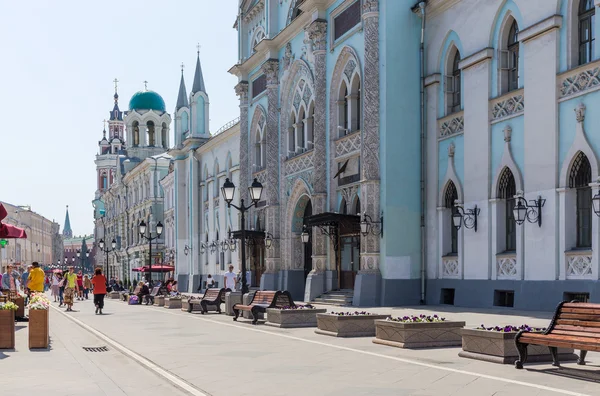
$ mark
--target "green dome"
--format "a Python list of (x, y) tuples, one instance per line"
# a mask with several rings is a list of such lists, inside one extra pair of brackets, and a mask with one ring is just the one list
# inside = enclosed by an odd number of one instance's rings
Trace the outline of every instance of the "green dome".
[(162, 97), (157, 93), (153, 91), (139, 91), (132, 96), (129, 103), (129, 110), (154, 110), (163, 112), (166, 111), (165, 103)]

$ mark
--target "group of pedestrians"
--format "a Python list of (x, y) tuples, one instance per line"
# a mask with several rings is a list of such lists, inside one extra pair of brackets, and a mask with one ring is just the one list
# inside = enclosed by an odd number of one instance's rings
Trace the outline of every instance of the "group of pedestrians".
[(53, 274), (51, 282), (51, 294), (54, 298), (54, 302), (59, 302), (59, 307), (66, 306), (66, 311), (71, 312), (75, 300), (80, 301), (89, 299), (89, 292), (92, 291), (94, 298), (94, 304), (96, 308), (96, 314), (101, 314), (104, 307), (104, 298), (107, 292), (106, 287), (107, 281), (100, 268), (96, 268), (94, 275), (90, 280), (89, 275), (83, 275), (81, 271), (75, 275), (74, 267), (70, 266), (67, 273), (63, 274), (59, 272)]

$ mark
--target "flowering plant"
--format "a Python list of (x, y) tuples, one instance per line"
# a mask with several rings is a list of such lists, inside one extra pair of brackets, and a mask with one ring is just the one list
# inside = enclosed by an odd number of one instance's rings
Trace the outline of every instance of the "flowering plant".
[(500, 332), (508, 333), (513, 332), (517, 332), (521, 330), (532, 332), (541, 332), (547, 330), (545, 328), (532, 327), (526, 324), (517, 327), (512, 325), (500, 326), (487, 327), (482, 324), (475, 329), (482, 330)]
[(407, 323), (417, 323), (421, 322), (426, 323), (438, 322), (442, 322), (446, 320), (446, 318), (437, 316), (439, 315), (427, 316), (423, 314), (417, 316), (412, 315), (394, 318), (388, 318), (385, 320), (389, 321)]
[(172, 300), (178, 300), (182, 299), (182, 295), (178, 294), (172, 294), (168, 296), (166, 296), (166, 297)]
[(332, 315), (343, 316), (364, 316), (373, 315), (375, 314), (364, 311), (357, 311), (353, 312), (330, 312), (328, 313)]
[(303, 310), (316, 309), (316, 307), (315, 307), (310, 304), (306, 304), (306, 305), (285, 306), (279, 308), (277, 309), (284, 310)]
[(50, 301), (45, 294), (41, 293), (33, 293), (30, 298), (29, 304), (27, 306), (28, 309), (33, 310), (48, 310), (50, 306)]
[(14, 303), (10, 301), (4, 303), (0, 303), (0, 310), (11, 310), (16, 311), (19, 307)]

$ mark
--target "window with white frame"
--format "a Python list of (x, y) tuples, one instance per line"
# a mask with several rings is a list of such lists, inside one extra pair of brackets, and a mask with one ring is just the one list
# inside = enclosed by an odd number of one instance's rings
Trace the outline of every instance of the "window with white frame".
[(342, 137), (346, 135), (357, 131), (361, 129), (361, 118), (362, 104), (361, 97), (362, 93), (361, 86), (361, 80), (358, 73), (353, 73), (351, 81), (344, 78), (341, 84), (337, 103), (338, 105), (338, 137)]
[(455, 203), (458, 198), (457, 190), (455, 185), (451, 180), (447, 185), (444, 197), (444, 204), (445, 208), (450, 209), (448, 213), (450, 217), (449, 221), (447, 223), (450, 228), (450, 251), (446, 254), (454, 255), (458, 253), (458, 229), (453, 226), (453, 221), (452, 216), (457, 210)]
[(292, 157), (301, 154), (314, 148), (314, 98), (312, 88), (302, 79), (298, 84), (294, 92), (292, 113), (291, 113), (287, 136), (288, 157)]
[(515, 205), (516, 186), (514, 176), (511, 170), (506, 167), (502, 172), (499, 181), (498, 198), (504, 201), (505, 206), (504, 219), (502, 219), (504, 224), (504, 250), (508, 252), (516, 251), (516, 224), (514, 218), (514, 214), (513, 210)]
[(266, 121), (264, 115), (261, 115), (255, 131), (254, 132), (254, 164), (253, 162), (255, 172), (263, 169), (266, 165), (266, 152), (265, 135), (265, 131)]
[(578, 43), (579, 65), (587, 63), (594, 59), (595, 26), (595, 9), (594, 0), (580, 0), (578, 14)]
[(518, 89), (519, 79), (519, 43), (518, 36), (519, 30), (518, 25), (515, 19), (510, 17), (505, 26), (506, 33), (501, 35), (501, 46), (499, 50), (500, 88), (500, 93), (506, 93)]
[(459, 66), (460, 60), (461, 60), (460, 53), (456, 47), (453, 47), (449, 56), (446, 69), (447, 73), (445, 77), (444, 90), (445, 88), (446, 110), (446, 114), (451, 114), (461, 110), (461, 70)]
[(592, 191), (590, 185), (592, 178), (591, 166), (588, 158), (583, 152), (579, 152), (573, 162), (569, 177), (569, 187), (576, 189), (576, 248), (591, 248), (592, 244)]

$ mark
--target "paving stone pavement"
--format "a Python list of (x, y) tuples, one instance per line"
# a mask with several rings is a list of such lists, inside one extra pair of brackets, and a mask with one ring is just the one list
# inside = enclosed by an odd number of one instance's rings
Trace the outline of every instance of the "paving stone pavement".
[[(50, 311), (50, 330), (51, 344), (49, 350), (28, 350), (28, 332), (27, 323), (18, 322), (16, 328), (16, 341), (15, 350), (0, 350), (0, 395), (21, 395), (36, 394), (46, 396), (107, 396), (146, 396), (152, 392), (177, 396), (183, 396), (187, 394), (119, 352), (110, 347), (107, 352), (85, 352), (82, 347), (106, 347), (105, 343), (55, 310)], [(91, 303), (77, 303), (77, 310), (81, 306), (92, 307)], [(73, 315), (80, 314), (74, 311)]]
[[(460, 348), (408, 350), (373, 344), (371, 337), (343, 339), (317, 335), (313, 328), (281, 329), (262, 325), (252, 326), (246, 319), (234, 323), (231, 317), (215, 314), (203, 315), (149, 306), (131, 306), (116, 300), (107, 300), (104, 316), (94, 315), (92, 303), (87, 301), (76, 305), (77, 313), (54, 313), (51, 322), (53, 338), (65, 328), (79, 327), (76, 323), (66, 324), (58, 316), (69, 316), (83, 327), (89, 326), (111, 341), (159, 366), (175, 378), (185, 381), (201, 394), (217, 396), (234, 395), (442, 395), (573, 395), (600, 395), (600, 353), (589, 353), (587, 359), (590, 363), (583, 368), (567, 362), (560, 370), (547, 364), (529, 364), (526, 370), (516, 370), (512, 365), (501, 365), (457, 357)], [(423, 313), (428, 314), (441, 313), (449, 319), (467, 321), (467, 326), (512, 324), (547, 325), (552, 312), (521, 312), (509, 310), (473, 310), (455, 307), (428, 307), (374, 308), (367, 311), (390, 313), (395, 316)]]

